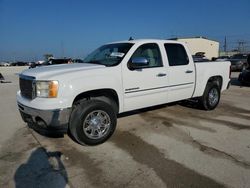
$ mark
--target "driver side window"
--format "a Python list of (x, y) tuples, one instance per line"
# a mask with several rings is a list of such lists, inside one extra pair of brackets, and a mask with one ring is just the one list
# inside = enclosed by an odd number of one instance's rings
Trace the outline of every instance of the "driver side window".
[(149, 62), (148, 66), (143, 68), (161, 67), (162, 65), (162, 60), (160, 51), (158, 45), (154, 43), (150, 43), (142, 45), (134, 52), (134, 53), (131, 58), (131, 59), (136, 58), (142, 58), (140, 57), (146, 58)]

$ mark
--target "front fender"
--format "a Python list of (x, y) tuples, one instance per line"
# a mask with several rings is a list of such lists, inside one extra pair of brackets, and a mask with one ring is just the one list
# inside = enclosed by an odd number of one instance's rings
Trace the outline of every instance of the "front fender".
[(70, 107), (72, 106), (75, 99), (79, 94), (95, 90), (106, 89), (111, 89), (115, 91), (118, 97), (119, 103), (119, 110), (120, 112), (123, 108), (122, 81), (120, 74), (113, 74), (109, 73), (111, 74), (105, 74), (88, 76), (73, 78), (65, 82), (61, 85), (59, 86), (61, 87), (60, 94), (60, 98), (67, 98), (67, 106)]

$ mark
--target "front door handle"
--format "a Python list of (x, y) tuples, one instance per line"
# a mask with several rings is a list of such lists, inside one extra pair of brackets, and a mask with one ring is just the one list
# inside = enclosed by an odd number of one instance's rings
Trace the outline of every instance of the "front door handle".
[(193, 73), (193, 70), (186, 70), (185, 74), (186, 73)]
[(157, 74), (157, 77), (163, 77), (167, 75), (166, 73), (161, 73)]

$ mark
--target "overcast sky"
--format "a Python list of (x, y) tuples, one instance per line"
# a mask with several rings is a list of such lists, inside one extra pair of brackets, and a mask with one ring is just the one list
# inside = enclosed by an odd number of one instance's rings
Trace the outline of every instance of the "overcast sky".
[(43, 59), (43, 54), (48, 53), (52, 53), (56, 57), (66, 56), (67, 57), (78, 57), (83, 58), (91, 51), (104, 43), (120, 40), (126, 40), (131, 36), (134, 38), (157, 38), (164, 39), (174, 37), (182, 37), (203, 36), (223, 42), (225, 36), (227, 36), (229, 48), (237, 47), (238, 40), (245, 40), (250, 46), (250, 0), (244, 0), (233, 1), (223, 0), (174, 0), (170, 1), (166, 0), (126, 0), (122, 1), (116, 0), (40, 0), (0, 0), (0, 60), (24, 60), (31, 61)]

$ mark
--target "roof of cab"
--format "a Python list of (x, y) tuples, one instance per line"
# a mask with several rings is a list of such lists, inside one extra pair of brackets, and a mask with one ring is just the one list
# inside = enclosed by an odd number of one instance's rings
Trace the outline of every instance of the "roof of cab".
[(173, 40), (169, 40), (157, 39), (132, 39), (134, 40), (119, 41), (109, 43), (109, 44), (122, 43), (133, 43), (133, 44), (137, 43), (141, 44), (146, 43), (173, 43), (184, 44), (184, 42), (177, 41)]

